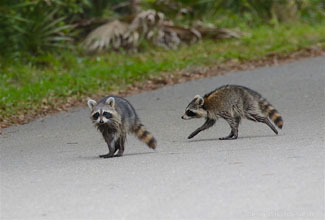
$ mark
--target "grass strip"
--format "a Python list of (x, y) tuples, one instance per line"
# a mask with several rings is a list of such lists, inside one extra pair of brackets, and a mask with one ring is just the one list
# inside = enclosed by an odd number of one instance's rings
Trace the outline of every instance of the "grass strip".
[(314, 45), (325, 48), (325, 28), (321, 25), (314, 25), (297, 24), (293, 25), (280, 25), (273, 27), (267, 25), (245, 30), (249, 34), (240, 39), (216, 41), (206, 40), (190, 46), (184, 46), (176, 50), (151, 49), (132, 55), (124, 53), (109, 53), (93, 56), (82, 56), (77, 53), (64, 51), (59, 55), (49, 55), (36, 58), (29, 64), (2, 65), (0, 77), (0, 124), (9, 124), (20, 120), (29, 115), (36, 115), (48, 108), (57, 108), (72, 97), (79, 99), (83, 97), (100, 95), (123, 89), (132, 84), (144, 81), (150, 78), (158, 77), (162, 74), (187, 68), (199, 66), (209, 66), (224, 62), (230, 59), (235, 59), (241, 61), (260, 59), (272, 54), (287, 53)]

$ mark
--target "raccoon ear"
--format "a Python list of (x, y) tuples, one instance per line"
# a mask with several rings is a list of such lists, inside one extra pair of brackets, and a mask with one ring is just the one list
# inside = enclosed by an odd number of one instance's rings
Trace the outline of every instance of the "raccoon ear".
[(89, 110), (93, 110), (94, 106), (98, 103), (94, 100), (90, 99), (88, 99), (88, 107), (91, 109)]
[(106, 104), (114, 108), (115, 106), (115, 101), (114, 97), (110, 97), (106, 100), (105, 104)]
[(202, 106), (204, 104), (204, 100), (200, 95), (196, 95), (194, 98), (196, 104), (199, 104), (197, 105)]

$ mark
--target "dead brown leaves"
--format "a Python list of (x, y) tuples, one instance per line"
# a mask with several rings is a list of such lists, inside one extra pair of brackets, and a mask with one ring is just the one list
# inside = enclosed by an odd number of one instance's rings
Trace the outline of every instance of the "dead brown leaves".
[(98, 27), (89, 33), (83, 44), (86, 51), (93, 53), (111, 49), (117, 51), (122, 48), (131, 52), (136, 52), (141, 41), (146, 40), (154, 45), (168, 49), (177, 49), (180, 44), (192, 44), (197, 42), (203, 38), (208, 38), (216, 40), (220, 39), (239, 38), (244, 34), (238, 31), (225, 28), (204, 26), (203, 24), (199, 22), (194, 26), (190, 28), (176, 25), (170, 20), (166, 19), (164, 14), (153, 9), (149, 9), (141, 12), (134, 17), (130, 24), (116, 20), (109, 22)]

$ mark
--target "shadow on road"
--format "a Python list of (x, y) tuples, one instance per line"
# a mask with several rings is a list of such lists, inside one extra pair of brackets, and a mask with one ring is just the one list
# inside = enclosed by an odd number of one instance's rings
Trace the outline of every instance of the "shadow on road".
[(138, 153), (124, 154), (123, 157), (130, 156), (134, 156), (148, 154), (153, 154), (157, 152), (154, 151), (152, 152), (148, 152)]
[[(116, 156), (109, 158), (100, 158), (99, 155), (97, 156), (82, 156), (78, 157), (78, 159), (91, 160), (102, 160), (109, 159), (122, 158), (118, 156)], [(157, 153), (155, 152), (144, 152), (142, 153), (134, 153), (124, 154), (122, 157), (133, 156), (141, 155), (150, 154)]]
[(272, 134), (268, 135), (263, 135), (257, 136), (259, 135), (254, 136), (250, 136), (238, 137), (237, 139), (233, 140), (219, 140), (219, 138), (202, 139), (193, 140), (185, 141), (183, 142), (195, 142), (212, 141), (234, 141), (242, 139), (247, 139), (264, 138), (270, 138), (279, 136), (283, 136), (281, 135), (277, 135)]

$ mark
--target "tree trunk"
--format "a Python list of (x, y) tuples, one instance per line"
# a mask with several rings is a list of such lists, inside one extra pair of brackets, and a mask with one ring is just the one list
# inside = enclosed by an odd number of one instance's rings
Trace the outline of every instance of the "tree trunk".
[(139, 10), (138, 0), (129, 0), (130, 4), (131, 15), (132, 14), (136, 14), (140, 11)]

